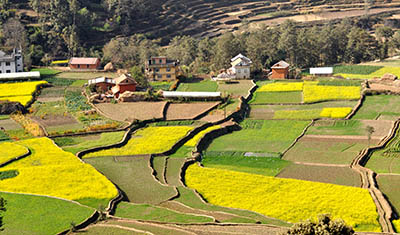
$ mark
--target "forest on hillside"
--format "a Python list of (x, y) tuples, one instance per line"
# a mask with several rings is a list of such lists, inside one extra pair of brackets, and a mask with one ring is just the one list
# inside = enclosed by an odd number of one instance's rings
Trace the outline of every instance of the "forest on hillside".
[[(149, 0), (99, 0), (95, 1), (75, 0), (32, 0), (28, 1), (12, 0), (0, 0), (0, 44), (4, 49), (22, 46), (27, 67), (45, 65), (56, 59), (65, 59), (75, 56), (96, 56), (102, 58), (103, 63), (112, 62), (119, 68), (141, 67), (149, 56), (162, 54), (180, 61), (186, 72), (207, 73), (229, 67), (229, 59), (239, 53), (243, 53), (253, 60), (255, 71), (259, 71), (282, 59), (286, 60), (296, 68), (330, 65), (338, 63), (353, 63), (384, 58), (400, 49), (400, 34), (391, 28), (383, 26), (381, 17), (365, 17), (343, 20), (326, 24), (305, 26), (293, 21), (287, 21), (278, 26), (271, 27), (266, 25), (253, 29), (243, 24), (241, 32), (225, 32), (217, 37), (199, 37), (181, 34), (168, 38), (142, 31), (148, 27), (154, 27), (170, 16), (164, 7), (171, 1)], [(205, 0), (215, 8), (229, 4), (255, 2), (270, 6), (274, 1), (241, 0), (237, 1), (210, 1)], [(182, 9), (193, 9), (193, 2), (204, 2), (200, 0), (196, 1), (180, 0), (173, 3), (175, 13)], [(323, 4), (327, 1), (297, 0), (295, 4), (305, 6)], [(364, 4), (364, 1), (350, 1), (338, 0), (332, 2), (341, 3)], [(171, 27), (177, 25), (175, 31), (179, 31), (179, 19), (170, 19)], [(370, 34), (372, 29), (376, 35)], [(171, 5), (167, 8), (171, 12)]]

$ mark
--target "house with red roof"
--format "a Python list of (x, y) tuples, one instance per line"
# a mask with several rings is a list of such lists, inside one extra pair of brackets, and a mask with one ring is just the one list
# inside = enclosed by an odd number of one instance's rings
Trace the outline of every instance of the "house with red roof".
[(119, 77), (114, 79), (113, 79), (115, 83), (115, 87), (114, 85), (111, 89), (112, 94), (116, 97), (118, 98), (120, 94), (122, 94), (127, 91), (133, 92), (136, 91), (137, 82), (130, 76), (125, 74), (124, 74)]
[(100, 59), (98, 58), (86, 58), (78, 57), (74, 57), (70, 59), (69, 64), (70, 69), (77, 70), (97, 70), (100, 66)]

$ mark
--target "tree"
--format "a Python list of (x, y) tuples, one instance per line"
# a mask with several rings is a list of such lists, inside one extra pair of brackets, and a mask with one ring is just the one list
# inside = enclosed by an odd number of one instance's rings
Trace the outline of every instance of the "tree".
[(149, 86), (149, 82), (148, 81), (144, 75), (143, 71), (142, 71), (141, 67), (137, 66), (133, 66), (130, 70), (131, 75), (139, 85), (143, 87), (147, 87)]
[(290, 234), (313, 235), (323, 235), (327, 234), (334, 235), (350, 235), (354, 234), (354, 229), (350, 226), (346, 225), (344, 221), (339, 219), (335, 220), (332, 220), (329, 215), (324, 214), (318, 216), (318, 221), (314, 222), (309, 220), (304, 222), (298, 223), (288, 230), (285, 234)]
[(372, 137), (372, 135), (375, 131), (374, 127), (368, 125), (366, 128), (367, 133), (368, 137), (368, 145), (370, 145), (371, 135)]
[(22, 47), (22, 49), (25, 49), (27, 45), (27, 36), (25, 28), (18, 19), (14, 18), (11, 19), (10, 19), (2, 26), (3, 32), (3, 36), (5, 39), (5, 45), (9, 47), (16, 48)]

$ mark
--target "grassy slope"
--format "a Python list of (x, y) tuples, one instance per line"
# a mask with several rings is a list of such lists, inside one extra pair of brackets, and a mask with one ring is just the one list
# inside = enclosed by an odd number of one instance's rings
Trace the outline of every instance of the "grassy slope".
[(230, 134), (219, 137), (212, 142), (209, 148), (210, 151), (242, 151), (265, 152), (283, 152), (300, 134), (309, 122), (305, 121), (287, 121), (269, 120), (263, 122), (262, 127), (258, 129), (247, 128)]
[(252, 104), (264, 104), (283, 103), (301, 103), (302, 101), (302, 92), (255, 92), (253, 98), (249, 103)]
[(84, 160), (93, 166), (105, 175), (113, 182), (118, 185), (121, 190), (125, 193), (130, 201), (136, 203), (142, 203), (157, 204), (172, 197), (177, 194), (172, 187), (164, 186), (159, 183), (153, 178), (151, 169), (149, 166), (149, 157), (124, 158), (125, 160), (121, 159), (117, 162), (111, 157), (101, 157), (97, 158), (89, 158)]
[(203, 158), (202, 163), (205, 167), (217, 168), (243, 172), (263, 175), (270, 176), (274, 176), (278, 174), (281, 170), (291, 164), (289, 161), (283, 160), (279, 158), (269, 157), (253, 157), (231, 156), (210, 156), (206, 154)]
[(400, 106), (398, 105), (400, 101), (400, 96), (386, 95), (375, 95), (373, 96), (367, 96), (362, 106), (357, 112), (353, 118), (354, 119), (378, 119), (376, 118), (393, 120), (400, 116)]
[(163, 208), (145, 204), (134, 204), (125, 202), (121, 202), (117, 207), (115, 215), (118, 217), (134, 219), (139, 220), (145, 220), (165, 222), (176, 223), (196, 223), (213, 222), (213, 219), (209, 217), (191, 215), (187, 214), (179, 213), (175, 211)]
[(6, 211), (4, 215), (5, 230), (1, 234), (42, 234), (55, 234), (69, 228), (71, 222), (78, 224), (90, 216), (94, 210), (89, 208), (78, 205), (67, 201), (44, 197), (5, 193), (0, 193), (0, 196), (7, 200)]
[(213, 81), (207, 80), (205, 80), (201, 82), (191, 83), (181, 83), (178, 88), (177, 91), (190, 91), (209, 92), (213, 92), (217, 91), (218, 87), (217, 83)]
[(390, 202), (397, 212), (400, 212), (400, 176), (398, 175), (380, 175), (377, 177), (378, 185), (379, 189), (387, 196)]
[(56, 138), (55, 140), (56, 144), (63, 148), (63, 150), (76, 154), (78, 152), (83, 150), (92, 148), (97, 147), (104, 146), (117, 143), (121, 141), (125, 133), (124, 131), (119, 131), (121, 132), (115, 132), (103, 133), (101, 134), (99, 139), (88, 139), (84, 137), (66, 137)]

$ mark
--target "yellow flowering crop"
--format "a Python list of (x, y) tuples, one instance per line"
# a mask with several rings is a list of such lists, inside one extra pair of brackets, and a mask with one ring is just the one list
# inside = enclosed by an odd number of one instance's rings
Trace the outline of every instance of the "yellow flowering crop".
[(309, 85), (305, 85), (303, 91), (303, 96), (304, 102), (314, 102), (318, 101), (337, 100), (351, 100), (360, 99), (361, 95), (361, 88), (357, 86), (327, 86)]
[(293, 223), (312, 218), (316, 218), (318, 214), (329, 213), (335, 218), (341, 218), (357, 230), (380, 231), (380, 226), (378, 222), (378, 216), (375, 205), (368, 191), (361, 188), (314, 182), (291, 179), (281, 179), (272, 177), (212, 168), (202, 168), (194, 164), (187, 169), (185, 180), (188, 186), (195, 189), (204, 196), (207, 201), (213, 204), (228, 207), (245, 209), (255, 211), (265, 215)]
[[(108, 199), (117, 196), (117, 191), (114, 185), (104, 176), (96, 171), (93, 167), (88, 164), (81, 163), (76, 165), (58, 165), (31, 167), (21, 168), (17, 169), (20, 174), (16, 177), (0, 181), (0, 191), (23, 193), (52, 196), (73, 200), (88, 198)], [(72, 153), (70, 157), (74, 157)]]
[(73, 200), (88, 198), (108, 199), (116, 196), (118, 192), (114, 185), (104, 176), (98, 172), (90, 165), (82, 162), (72, 154), (64, 151), (59, 148), (48, 138), (38, 138), (15, 142), (31, 149), (32, 154), (27, 157), (10, 164), (0, 169), (1, 171), (10, 170), (16, 170), (20, 173), (16, 177), (7, 179), (0, 181), (0, 191), (35, 194), (53, 196)]
[(6, 83), (0, 84), (0, 100), (7, 100), (12, 101), (19, 102), (24, 106), (31, 101), (32, 97), (32, 95), (36, 90), (39, 85), (47, 84), (47, 82), (45, 81), (35, 81), (31, 82), (26, 82), (10, 83)]
[(258, 92), (271, 92), (271, 91), (275, 92), (294, 91), (302, 91), (303, 89), (303, 82), (274, 82), (276, 83), (271, 83), (264, 85), (260, 88), (259, 87)]
[(185, 146), (194, 147), (204, 135), (214, 130), (219, 129), (222, 127), (218, 125), (214, 125), (214, 126), (209, 127), (206, 129), (200, 132), (187, 142), (184, 144)]
[(400, 219), (398, 220), (393, 220), (392, 222), (395, 228), (396, 232), (400, 232)]
[(365, 79), (369, 79), (377, 77), (379, 78), (383, 76), (384, 74), (389, 73), (393, 74), (399, 77), (400, 77), (400, 67), (384, 67), (372, 73), (368, 74), (355, 74), (339, 73), (334, 75), (345, 77), (343, 78), (354, 78)]
[(92, 157), (107, 156), (116, 156), (148, 154), (159, 153), (165, 152), (172, 148), (173, 145), (182, 138), (190, 131), (194, 128), (193, 127), (187, 126), (162, 126), (160, 127), (148, 127), (144, 129), (137, 131), (131, 138), (126, 145), (119, 148), (115, 148), (111, 149), (103, 150), (85, 155), (84, 158)]
[(28, 149), (20, 145), (9, 142), (3, 142), (5, 143), (0, 143), (0, 164), (4, 163), (10, 160), (28, 153)]
[(323, 108), (323, 109), (320, 114), (321, 117), (334, 118), (345, 118), (352, 110), (352, 108), (350, 107), (338, 107), (334, 108)]
[(64, 151), (57, 147), (50, 139), (46, 138), (34, 138), (36, 139), (31, 139), (14, 142), (20, 145), (30, 148), (32, 152), (30, 156), (15, 162), (0, 169), (0, 170), (7, 169), (18, 169), (26, 167), (44, 166), (53, 165), (78, 165), (82, 163), (79, 159), (72, 154)]

